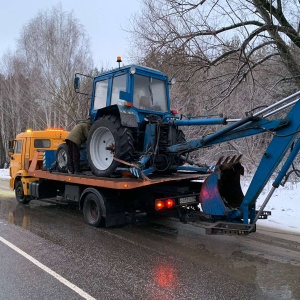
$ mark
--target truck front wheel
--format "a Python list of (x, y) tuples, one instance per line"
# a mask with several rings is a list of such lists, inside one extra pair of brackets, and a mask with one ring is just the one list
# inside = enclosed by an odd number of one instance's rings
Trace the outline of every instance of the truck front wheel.
[(19, 180), (18, 180), (15, 185), (15, 195), (18, 202), (19, 203), (24, 204), (28, 204), (31, 200), (31, 196), (27, 195), (24, 195), (23, 185), (21, 181)]
[(103, 217), (102, 218), (101, 204), (100, 199), (93, 193), (88, 193), (85, 198), (83, 206), (83, 214), (85, 222), (89, 225), (95, 227), (104, 226), (105, 221)]

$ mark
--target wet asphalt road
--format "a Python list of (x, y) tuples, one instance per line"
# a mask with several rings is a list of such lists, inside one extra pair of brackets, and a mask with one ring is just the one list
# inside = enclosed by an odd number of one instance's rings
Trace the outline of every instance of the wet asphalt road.
[(74, 207), (38, 201), (33, 201), (28, 205), (20, 205), (16, 202), (13, 192), (8, 190), (8, 182), (0, 179), (0, 299), (85, 299), (82, 295), (36, 265), (3, 242), (7, 241), (57, 274), (85, 293), (86, 299), (232, 299), (300, 299), (300, 243), (293, 241), (293, 236), (288, 240), (258, 233), (247, 236), (207, 236), (201, 227), (181, 223), (168, 219), (145, 220), (119, 228), (109, 229), (93, 228), (84, 224), (82, 214)]

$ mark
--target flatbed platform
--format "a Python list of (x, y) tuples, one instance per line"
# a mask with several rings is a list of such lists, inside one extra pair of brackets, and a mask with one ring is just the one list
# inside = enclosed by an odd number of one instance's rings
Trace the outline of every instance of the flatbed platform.
[(138, 188), (166, 182), (178, 181), (187, 180), (204, 180), (209, 174), (190, 173), (182, 172), (177, 172), (170, 175), (153, 175), (149, 176), (149, 180), (145, 180), (137, 178), (132, 178), (126, 177), (118, 178), (98, 177), (94, 176), (91, 172), (85, 172), (81, 175), (45, 171), (41, 169), (37, 169), (38, 153), (35, 154), (29, 168), (28, 173), (30, 176), (45, 179), (71, 183), (91, 186), (108, 188), (115, 189), (121, 189), (125, 190)]

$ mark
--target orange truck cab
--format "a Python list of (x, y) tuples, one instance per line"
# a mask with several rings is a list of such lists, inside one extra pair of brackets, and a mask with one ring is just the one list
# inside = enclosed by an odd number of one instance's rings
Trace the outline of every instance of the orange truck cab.
[(43, 165), (44, 153), (45, 150), (56, 150), (61, 143), (63, 143), (69, 132), (61, 129), (45, 129), (47, 130), (36, 131), (28, 130), (17, 135), (15, 139), (10, 142), (9, 154), (10, 158), (10, 166), (9, 171), (10, 177), (10, 188), (16, 191), (17, 198), (22, 199), (26, 199), (26, 195), (29, 195), (28, 184), (31, 182), (39, 179), (28, 175), (28, 170), (35, 152), (39, 152), (38, 159), (38, 167), (42, 169)]

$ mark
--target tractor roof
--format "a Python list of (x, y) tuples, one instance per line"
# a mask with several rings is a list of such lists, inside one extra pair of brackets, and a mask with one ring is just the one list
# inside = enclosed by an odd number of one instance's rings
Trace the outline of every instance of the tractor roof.
[(156, 75), (167, 77), (167, 75), (158, 70), (151, 68), (139, 65), (132, 64), (130, 65), (124, 66), (119, 68), (111, 69), (113, 70), (106, 71), (102, 73), (100, 73), (95, 77), (99, 77), (102, 76), (107, 75), (121, 71), (125, 71), (131, 68), (135, 68), (136, 70), (140, 70), (145, 72), (149, 72)]

